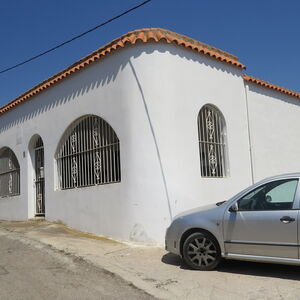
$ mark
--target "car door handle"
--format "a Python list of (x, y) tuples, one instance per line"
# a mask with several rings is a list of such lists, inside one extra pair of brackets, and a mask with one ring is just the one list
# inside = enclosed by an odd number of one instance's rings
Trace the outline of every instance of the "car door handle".
[(279, 220), (282, 222), (286, 224), (292, 222), (296, 221), (295, 220), (295, 218), (291, 218), (290, 216), (284, 216)]

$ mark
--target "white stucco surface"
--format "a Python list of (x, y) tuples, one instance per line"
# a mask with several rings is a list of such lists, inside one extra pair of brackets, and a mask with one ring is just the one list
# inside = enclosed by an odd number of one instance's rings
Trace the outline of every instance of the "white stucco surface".
[(253, 170), (255, 181), (277, 174), (299, 172), (300, 168), (300, 163), (298, 159), (298, 155), (300, 147), (300, 136), (299, 132), (300, 122), (300, 103), (298, 99), (255, 85), (251, 84), (247, 87), (248, 91), (249, 113), (249, 119), (251, 131), (252, 148), (253, 156)]
[[(185, 210), (213, 202), (225, 200), (252, 183), (252, 178), (247, 109), (248, 99), (251, 146), (253, 153), (254, 179), (289, 171), (300, 171), (296, 159), (299, 143), (297, 129), (300, 111), (297, 101), (274, 92), (253, 86), (246, 90), (241, 69), (173, 45), (148, 43), (126, 47), (73, 75), (6, 113), (0, 117), (0, 147), (10, 147), (18, 158), (21, 171), (21, 196), (0, 199), (0, 219), (26, 220), (35, 216), (33, 145), (38, 135), (43, 138), (45, 153), (45, 188), (46, 220), (60, 221), (80, 230), (136, 243), (151, 244), (163, 244), (165, 231), (173, 216)], [(90, 114), (100, 116), (112, 126), (120, 141), (121, 163), (121, 183), (66, 190), (58, 190), (55, 155), (60, 139), (70, 124), (80, 117)], [(201, 178), (198, 136), (197, 115), (204, 104), (212, 104), (222, 112), (226, 121), (228, 149), (229, 175), (225, 178)]]

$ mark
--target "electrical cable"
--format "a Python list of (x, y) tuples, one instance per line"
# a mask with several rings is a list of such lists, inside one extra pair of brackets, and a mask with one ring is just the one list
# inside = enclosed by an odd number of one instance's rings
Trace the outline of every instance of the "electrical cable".
[(152, 1), (153, 0), (147, 0), (125, 11), (114, 17), (113, 17), (102, 23), (97, 25), (90, 29), (78, 35), (74, 36), (74, 37), (51, 48), (32, 57), (26, 60), (16, 64), (12, 66), (2, 70), (0, 70), (0, 74), (2, 74), (16, 68), (36, 59), (57, 49), (75, 40), (80, 38), (85, 35), (99, 28), (104, 26), (121, 17), (139, 8)]

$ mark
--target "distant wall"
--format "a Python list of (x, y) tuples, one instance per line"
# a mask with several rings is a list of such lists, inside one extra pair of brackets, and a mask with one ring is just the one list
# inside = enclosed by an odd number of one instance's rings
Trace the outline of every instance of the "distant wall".
[(300, 103), (299, 99), (250, 83), (246, 85), (248, 90), (249, 116), (251, 140), (253, 157), (253, 170), (255, 181), (271, 176), (284, 173), (300, 172), (300, 162), (299, 158), (300, 148)]

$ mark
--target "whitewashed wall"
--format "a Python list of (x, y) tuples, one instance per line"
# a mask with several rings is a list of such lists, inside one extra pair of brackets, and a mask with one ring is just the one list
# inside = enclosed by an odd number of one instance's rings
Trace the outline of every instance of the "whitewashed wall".
[[(147, 244), (163, 244), (165, 231), (172, 217), (184, 210), (205, 204), (224, 200), (245, 187), (251, 184), (251, 175), (247, 121), (245, 89), (241, 70), (237, 68), (185, 49), (171, 45), (149, 43), (145, 45), (140, 44), (122, 49), (66, 79), (0, 117), (0, 147), (7, 146), (14, 151), (19, 161), (21, 170), (21, 196), (0, 199), (0, 218), (23, 220), (34, 216), (34, 194), (32, 156), (32, 149), (36, 135), (42, 136), (45, 149), (45, 183), (46, 219), (53, 221), (60, 221), (80, 230), (110, 237), (121, 240)], [(60, 139), (67, 127), (75, 120), (86, 114), (99, 115), (111, 125), (120, 139), (122, 179), (120, 183), (62, 191), (57, 189), (57, 177), (54, 156)], [(209, 103), (217, 106), (223, 114), (227, 124), (230, 176), (222, 179), (201, 178), (198, 140), (197, 117), (202, 106)]]
[(300, 162), (299, 158), (300, 148), (300, 101), (293, 97), (250, 83), (246, 87), (248, 91), (249, 115), (250, 130), (253, 158), (253, 168), (254, 180), (257, 181), (270, 176), (286, 173), (300, 172)]
[[(226, 199), (251, 183), (249, 144), (247, 132), (247, 123), (245, 91), (240, 69), (228, 65), (190, 51), (173, 46), (166, 46), (162, 45), (156, 50), (157, 46), (147, 45), (147, 52), (154, 53), (150, 56), (142, 56), (135, 60), (134, 64), (137, 76), (142, 83), (144, 94), (148, 102), (148, 107), (160, 152), (173, 215), (193, 207)], [(213, 104), (219, 108), (224, 115), (227, 126), (229, 155), (230, 177), (221, 179), (202, 178), (200, 172), (200, 164), (198, 138), (197, 117), (201, 107), (208, 103)]]

